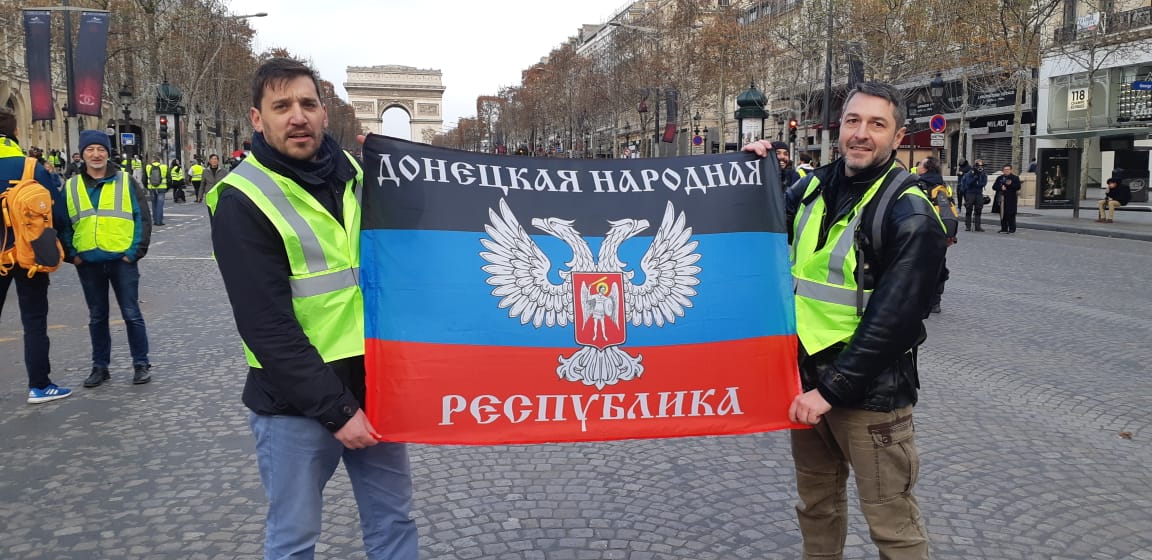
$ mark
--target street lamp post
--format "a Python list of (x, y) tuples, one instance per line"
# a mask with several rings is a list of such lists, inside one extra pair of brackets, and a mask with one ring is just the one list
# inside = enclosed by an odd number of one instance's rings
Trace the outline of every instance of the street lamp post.
[(117, 137), (117, 127), (114, 119), (110, 119), (107, 124), (105, 131), (106, 134), (109, 138), (109, 144), (112, 146), (117, 146), (118, 152), (123, 153), (123, 146), (118, 145)]
[(202, 158), (202, 121), (198, 115), (195, 124), (196, 148), (196, 158)]
[(914, 103), (912, 99), (909, 99), (907, 103), (907, 112), (909, 116), (907, 122), (907, 132), (909, 156), (908, 168), (911, 170), (915, 166), (914, 141), (916, 131), (915, 130), (916, 120), (912, 112), (914, 108)]
[[(133, 92), (126, 84), (123, 84), (118, 93), (118, 95), (122, 106), (123, 122), (120, 130), (121, 134), (126, 126), (131, 131), (131, 110), (130, 106), (133, 100)], [(125, 146), (121, 145), (121, 151), (127, 155), (134, 155), (127, 152), (135, 150), (128, 150)], [(131, 146), (137, 146), (140, 139), (136, 139)], [(123, 136), (120, 136), (122, 141)]]
[(625, 142), (624, 146), (626, 148), (620, 152), (626, 156), (630, 157), (630, 138), (631, 124), (628, 122), (624, 122), (623, 129), (625, 133)]
[[(941, 72), (937, 71), (933, 80), (930, 82), (928, 90), (932, 101), (933, 107), (936, 112), (944, 112), (942, 109), (945, 85), (942, 77)], [(941, 151), (943, 151), (943, 146), (941, 146)], [(933, 150), (933, 155), (935, 155), (935, 151)]]

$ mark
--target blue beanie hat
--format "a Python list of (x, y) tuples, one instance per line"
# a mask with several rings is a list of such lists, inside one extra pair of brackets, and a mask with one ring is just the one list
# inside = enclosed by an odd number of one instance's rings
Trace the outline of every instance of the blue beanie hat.
[(108, 153), (111, 154), (111, 149), (108, 137), (104, 132), (92, 129), (81, 131), (79, 137), (79, 151), (82, 153), (89, 146), (95, 144), (103, 146)]

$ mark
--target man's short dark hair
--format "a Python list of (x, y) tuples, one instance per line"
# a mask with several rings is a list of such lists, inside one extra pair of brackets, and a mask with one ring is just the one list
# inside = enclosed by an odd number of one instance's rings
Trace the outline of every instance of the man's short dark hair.
[(939, 161), (936, 157), (929, 156), (923, 160), (924, 172), (940, 173), (941, 170)]
[(893, 113), (896, 129), (903, 127), (905, 122), (904, 100), (900, 91), (893, 86), (889, 84), (881, 82), (861, 82), (849, 92), (842, 107), (841, 113), (844, 114), (849, 103), (854, 95), (858, 93), (882, 98), (890, 102), (893, 108)]
[(15, 136), (16, 128), (16, 116), (14, 111), (6, 107), (0, 107), (0, 135), (6, 136), (11, 138)]
[(1114, 177), (1111, 177), (1106, 180), (1106, 184), (1114, 184), (1119, 185), (1120, 180)]
[(253, 82), (253, 107), (260, 109), (265, 87), (276, 88), (295, 78), (302, 76), (308, 77), (313, 82), (319, 99), (321, 90), (319, 79), (314, 70), (297, 60), (289, 58), (273, 58), (264, 62), (256, 71)]
[(808, 153), (804, 152), (799, 155), (799, 160), (803, 163), (810, 163), (813, 161), (813, 157)]

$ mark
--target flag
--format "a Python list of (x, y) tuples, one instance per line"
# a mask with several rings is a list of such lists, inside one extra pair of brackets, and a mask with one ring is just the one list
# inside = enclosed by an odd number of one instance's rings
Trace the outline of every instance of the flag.
[(796, 332), (782, 198), (774, 161), (738, 154), (655, 159), (597, 160), (501, 156), (444, 149), (371, 134), (365, 143), (361, 267), (366, 317), (367, 415), (386, 440), (449, 444), (482, 444), (604, 440), (750, 433), (792, 427), (786, 412), (799, 391)]
[(82, 12), (78, 35), (78, 44), (74, 72), (75, 85), (71, 105), (75, 114), (82, 115), (101, 116), (107, 40), (109, 28), (109, 14), (104, 12)]
[(24, 32), (25, 30), (26, 65), (29, 81), (29, 99), (33, 121), (54, 120), (53, 96), (51, 88), (50, 65), (51, 12), (44, 10), (25, 10), (23, 14)]

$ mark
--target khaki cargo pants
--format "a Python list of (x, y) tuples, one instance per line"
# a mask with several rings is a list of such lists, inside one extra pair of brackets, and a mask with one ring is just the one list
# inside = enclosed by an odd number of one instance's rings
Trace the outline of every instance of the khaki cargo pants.
[(796, 507), (803, 540), (804, 559), (842, 559), (847, 530), (847, 480), (850, 464), (858, 487), (861, 509), (869, 525), (870, 533), (882, 560), (923, 560), (929, 558), (928, 538), (916, 499), (912, 493), (919, 472), (919, 458), (913, 437), (912, 406), (889, 412), (876, 412), (835, 407), (812, 429), (791, 431), (791, 438), (800, 500)]

